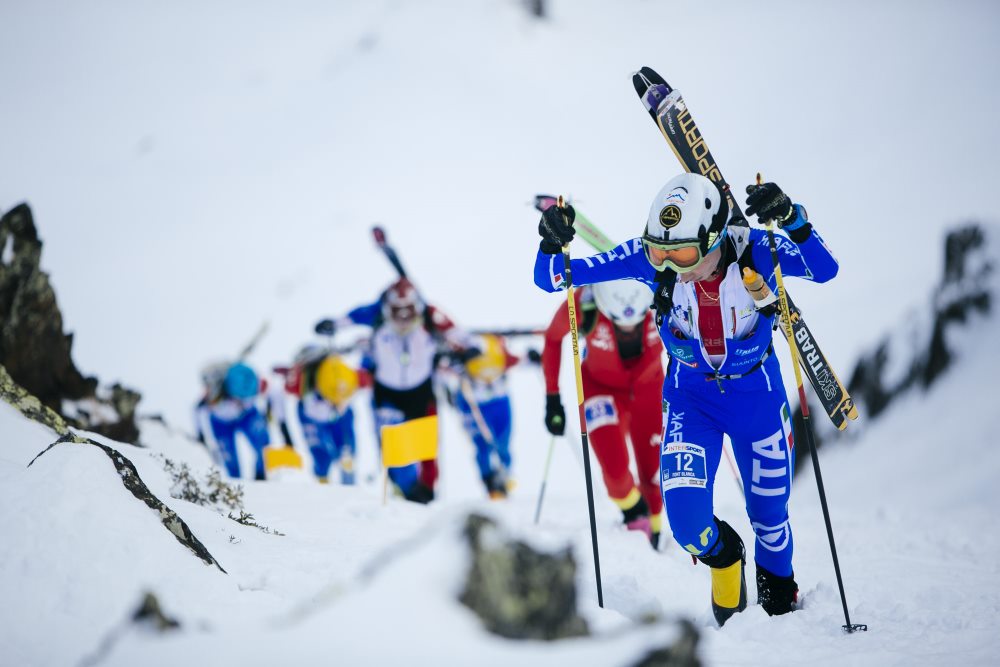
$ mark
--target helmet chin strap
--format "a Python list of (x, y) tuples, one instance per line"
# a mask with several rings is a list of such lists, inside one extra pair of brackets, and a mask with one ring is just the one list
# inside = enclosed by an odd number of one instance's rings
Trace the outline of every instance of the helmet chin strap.
[(735, 253), (735, 248), (728, 238), (724, 237), (722, 243), (717, 264), (710, 276), (715, 276), (731, 263), (737, 260)]

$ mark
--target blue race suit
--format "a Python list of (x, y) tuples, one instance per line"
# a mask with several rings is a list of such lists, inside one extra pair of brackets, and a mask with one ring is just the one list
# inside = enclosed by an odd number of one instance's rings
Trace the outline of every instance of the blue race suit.
[(297, 411), (304, 437), (312, 455), (316, 477), (325, 480), (333, 463), (338, 461), (341, 465), (341, 482), (346, 485), (354, 484), (353, 461), (356, 451), (353, 410), (349, 406), (340, 410), (313, 390), (298, 402)]
[(462, 417), (463, 425), (476, 447), (476, 461), (481, 477), (484, 481), (489, 479), (498, 466), (492, 459), (495, 455), (502, 470), (507, 472), (511, 465), (510, 443), (512, 427), (512, 409), (505, 381), (501, 378), (488, 385), (473, 382), (474, 397), (486, 427), (491, 432), (487, 435), (483, 434), (464, 393), (457, 392), (455, 404)]
[(239, 460), (236, 445), (236, 433), (243, 432), (256, 453), (255, 468), (255, 478), (259, 480), (265, 479), (265, 467), (263, 451), (270, 441), (266, 419), (252, 402), (233, 399), (224, 399), (218, 403), (207, 406), (212, 435), (218, 445), (221, 458), (229, 476), (236, 479), (241, 476)]
[[(772, 340), (774, 317), (759, 314), (741, 281), (739, 266), (735, 258), (725, 269), (718, 296), (723, 317), (725, 355), (713, 365), (698, 332), (698, 299), (693, 283), (675, 282), (672, 309), (658, 331), (670, 358), (662, 394), (661, 489), (674, 539), (694, 556), (713, 556), (721, 546), (720, 533), (713, 511), (713, 487), (722, 451), (723, 434), (729, 435), (746, 492), (746, 510), (756, 536), (755, 559), (758, 565), (779, 576), (792, 576), (792, 535), (787, 512), (794, 458), (790, 413)], [(572, 260), (573, 284), (582, 285), (618, 279), (634, 279), (655, 288), (656, 272), (647, 259), (640, 238), (632, 239), (601, 255)], [(780, 267), (784, 276), (796, 276), (821, 283), (834, 278), (839, 265), (814, 229), (800, 244), (776, 234)], [(747, 244), (744, 252), (751, 252), (754, 266), (773, 291), (777, 289), (766, 231), (741, 227), (738, 232)], [(563, 289), (563, 257), (538, 252), (534, 269), (534, 283), (547, 292)]]

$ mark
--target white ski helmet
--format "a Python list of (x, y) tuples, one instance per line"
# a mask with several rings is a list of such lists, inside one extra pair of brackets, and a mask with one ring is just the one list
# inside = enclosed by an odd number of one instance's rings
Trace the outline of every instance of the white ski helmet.
[(425, 309), (425, 304), (413, 284), (406, 278), (400, 278), (383, 293), (382, 300), (382, 312), (384, 319), (402, 333), (410, 332), (419, 326)]
[(649, 287), (642, 283), (632, 280), (616, 280), (594, 284), (592, 288), (596, 304), (599, 310), (616, 324), (622, 326), (633, 326), (642, 322), (653, 301), (653, 295)]
[[(729, 205), (718, 186), (707, 178), (698, 174), (684, 173), (669, 180), (658, 192), (651, 205), (644, 234), (642, 239), (648, 261), (659, 271), (669, 268), (679, 273), (690, 271), (710, 252), (721, 244), (729, 217)], [(664, 257), (661, 261), (655, 261), (650, 255), (650, 247), (659, 250)]]

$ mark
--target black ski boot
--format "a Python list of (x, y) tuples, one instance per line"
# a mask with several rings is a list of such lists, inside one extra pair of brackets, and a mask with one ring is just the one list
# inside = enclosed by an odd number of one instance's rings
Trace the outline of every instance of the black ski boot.
[(410, 488), (404, 495), (407, 500), (425, 505), (434, 499), (434, 491), (430, 488), (418, 480)]
[(797, 609), (798, 588), (793, 576), (783, 577), (774, 574), (757, 564), (756, 569), (756, 577), (758, 596), (758, 604), (771, 616), (785, 614)]
[(712, 582), (712, 605), (713, 613), (720, 627), (734, 614), (745, 610), (747, 603), (747, 595), (744, 571), (745, 557), (744, 545), (741, 538), (729, 524), (716, 518), (720, 533), (717, 544), (721, 543), (721, 547), (715, 556), (698, 556), (699, 560), (711, 568)]
[(483, 482), (490, 499), (497, 500), (506, 498), (508, 494), (507, 489), (506, 477), (501, 470), (494, 470), (483, 478)]

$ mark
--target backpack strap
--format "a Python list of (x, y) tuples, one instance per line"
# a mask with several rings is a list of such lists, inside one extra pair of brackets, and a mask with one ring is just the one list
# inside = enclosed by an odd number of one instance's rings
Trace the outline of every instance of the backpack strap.
[(656, 324), (658, 329), (662, 326), (664, 321), (668, 318), (672, 309), (673, 301), (672, 295), (676, 282), (677, 276), (676, 272), (671, 269), (665, 269), (656, 273), (656, 287), (654, 291), (653, 305), (650, 307), (656, 312)]
[(578, 332), (580, 336), (587, 336), (593, 331), (597, 323), (599, 311), (593, 293), (592, 286), (587, 285), (580, 288), (578, 292), (579, 296), (579, 323)]
[(743, 218), (733, 218), (729, 223), (727, 230), (727, 236), (730, 240), (730, 244), (727, 244), (727, 249), (732, 253), (731, 258), (727, 265), (733, 261), (738, 262), (742, 277), (742, 269), (746, 268), (755, 269), (749, 236), (750, 229), (748, 223)]

